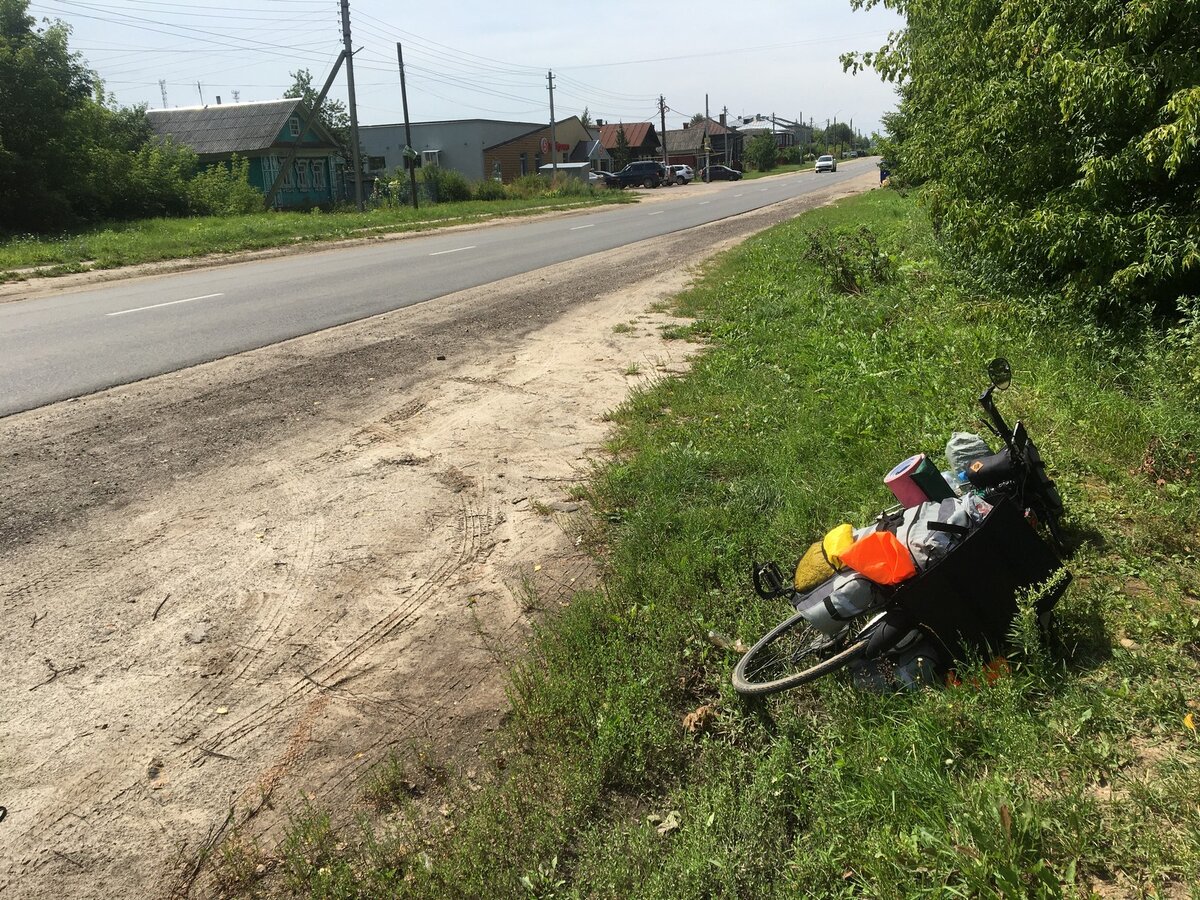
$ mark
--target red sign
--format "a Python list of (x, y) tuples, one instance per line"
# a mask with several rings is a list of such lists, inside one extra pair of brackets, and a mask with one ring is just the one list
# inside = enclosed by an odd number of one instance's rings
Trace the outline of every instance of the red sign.
[(550, 152), (550, 143), (549, 138), (543, 137), (540, 142), (540, 149), (543, 154)]
[(562, 151), (567, 151), (571, 149), (571, 145), (567, 143), (562, 143), (560, 142), (556, 144), (557, 150)]

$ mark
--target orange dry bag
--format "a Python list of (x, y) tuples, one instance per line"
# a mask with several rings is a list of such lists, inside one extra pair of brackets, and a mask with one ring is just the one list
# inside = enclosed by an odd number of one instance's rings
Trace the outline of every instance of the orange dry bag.
[(915, 575), (916, 569), (910, 553), (894, 534), (888, 531), (877, 531), (866, 535), (841, 554), (841, 562), (879, 585), (895, 585)]

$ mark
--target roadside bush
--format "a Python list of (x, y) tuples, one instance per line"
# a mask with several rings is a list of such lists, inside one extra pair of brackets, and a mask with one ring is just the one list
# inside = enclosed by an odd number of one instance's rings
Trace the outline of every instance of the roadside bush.
[(744, 159), (758, 171), (769, 171), (775, 167), (778, 151), (774, 136), (768, 133), (764, 133), (752, 139), (744, 150)]
[(528, 174), (518, 177), (508, 187), (509, 195), (516, 199), (524, 199), (547, 196), (551, 189), (550, 180), (538, 174)]
[(568, 197), (585, 196), (594, 193), (594, 189), (590, 183), (570, 176), (560, 175), (551, 182), (549, 195), (557, 197)]
[(262, 211), (264, 195), (249, 183), (249, 160), (235, 155), (229, 167), (218, 164), (210, 166), (197, 174), (187, 183), (187, 195), (189, 207), (193, 214), (204, 215), (231, 216)]
[(804, 259), (817, 264), (830, 287), (842, 293), (859, 294), (868, 286), (886, 284), (894, 278), (894, 265), (890, 257), (881, 251), (875, 233), (866, 225), (857, 228), (817, 229), (808, 234), (809, 245), (802, 255)]
[(504, 185), (500, 182), (490, 179), (478, 183), (474, 189), (474, 199), (484, 201), (505, 200), (508, 195)]
[(435, 202), (441, 203), (469, 201), (472, 197), (471, 185), (463, 175), (455, 170), (434, 166), (421, 168), (419, 177), (422, 183), (428, 186)]

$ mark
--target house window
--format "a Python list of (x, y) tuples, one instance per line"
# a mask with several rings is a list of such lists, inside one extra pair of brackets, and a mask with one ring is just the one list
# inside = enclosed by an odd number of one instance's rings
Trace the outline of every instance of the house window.
[(300, 160), (295, 163), (295, 170), (296, 174), (297, 188), (302, 191), (308, 190), (309, 184), (309, 163), (305, 160)]
[(326, 187), (326, 182), (325, 163), (321, 160), (317, 160), (312, 163), (312, 186), (314, 190), (325, 191)]
[(535, 170), (540, 170), (540, 168), (543, 163), (543, 158), (541, 152), (535, 154)]
[(520, 175), (524, 176), (524, 175), (528, 174), (528, 153), (522, 152), (519, 157), (520, 171)]
[(295, 179), (294, 174), (295, 170), (295, 166), (288, 166), (283, 169), (284, 173), (284, 179), (281, 188), (284, 191), (295, 191)]
[(383, 171), (386, 167), (386, 158), (382, 156), (368, 156), (368, 170), (374, 172)]
[(439, 165), (439, 150), (423, 150), (421, 156), (422, 166), (433, 166), (435, 167)]
[(298, 117), (291, 117), (289, 120), (289, 133), (291, 137), (300, 137), (300, 125)]

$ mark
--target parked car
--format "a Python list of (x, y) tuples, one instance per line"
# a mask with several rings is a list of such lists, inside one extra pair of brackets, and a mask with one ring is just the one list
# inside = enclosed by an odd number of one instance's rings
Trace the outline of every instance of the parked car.
[(695, 176), (694, 170), (689, 165), (671, 165), (667, 167), (668, 171), (667, 181), (680, 185), (688, 184)]
[(700, 176), (703, 181), (727, 180), (735, 181), (742, 179), (742, 172), (723, 165), (712, 165), (701, 170)]
[(814, 169), (815, 173), (828, 172), (837, 172), (837, 162), (832, 155), (827, 154), (819, 157), (816, 162)]
[(592, 185), (607, 184), (607, 179), (613, 174), (606, 171), (590, 171), (588, 174), (588, 183)]
[(667, 171), (660, 162), (643, 160), (630, 163), (618, 172), (609, 174), (605, 179), (607, 186), (621, 188), (638, 185), (648, 188), (661, 186), (667, 178)]

